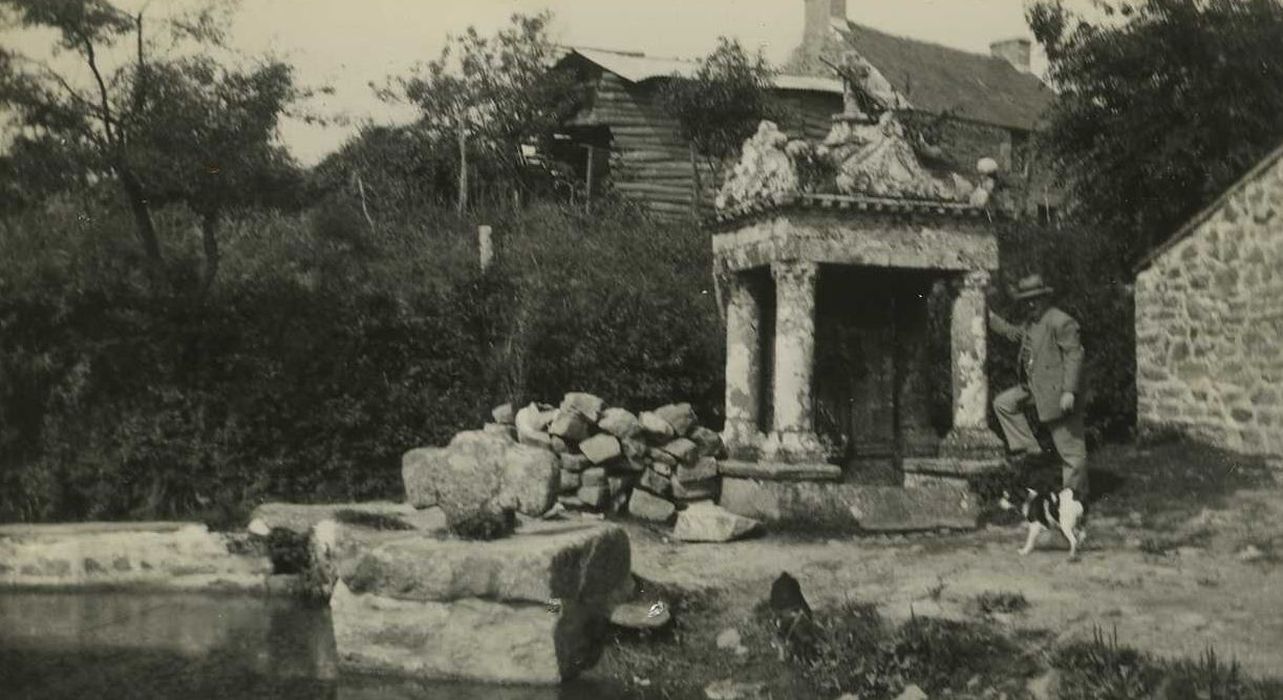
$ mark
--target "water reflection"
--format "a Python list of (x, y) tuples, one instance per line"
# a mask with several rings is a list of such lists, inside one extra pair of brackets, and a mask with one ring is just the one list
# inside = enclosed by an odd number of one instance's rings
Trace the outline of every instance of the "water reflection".
[(189, 594), (64, 593), (4, 593), (0, 595), (0, 696), (7, 698), (258, 698), (322, 698), (349, 700), (440, 698), (467, 700), (591, 700), (624, 696), (621, 688), (585, 678), (558, 688), (523, 688), (433, 683), (338, 673), (329, 610), (302, 607), (290, 601)]

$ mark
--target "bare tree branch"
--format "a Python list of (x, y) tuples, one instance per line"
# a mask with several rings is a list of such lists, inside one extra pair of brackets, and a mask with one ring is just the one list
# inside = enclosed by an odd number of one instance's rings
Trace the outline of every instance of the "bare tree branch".
[(83, 37), (82, 41), (86, 51), (86, 58), (99, 89), (101, 104), (101, 117), (108, 142), (116, 142), (116, 138), (113, 133), (110, 103), (107, 87), (97, 64), (95, 51), (92, 41), (87, 37)]

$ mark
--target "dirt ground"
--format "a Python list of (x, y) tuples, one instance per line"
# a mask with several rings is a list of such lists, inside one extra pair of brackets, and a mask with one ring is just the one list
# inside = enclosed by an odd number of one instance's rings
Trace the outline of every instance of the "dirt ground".
[[(813, 608), (831, 607), (847, 600), (874, 603), (887, 618), (898, 621), (913, 614), (954, 619), (986, 618), (1008, 631), (1043, 631), (1044, 646), (1074, 639), (1090, 639), (1098, 627), (1108, 635), (1116, 629), (1119, 642), (1158, 656), (1196, 658), (1211, 646), (1222, 659), (1235, 658), (1247, 673), (1262, 679), (1283, 677), (1283, 566), (1274, 550), (1283, 547), (1283, 487), (1269, 486), (1191, 495), (1166, 507), (1135, 481), (1136, 498), (1107, 499), (1089, 521), (1089, 538), (1078, 562), (1069, 561), (1064, 540), (1046, 533), (1037, 550), (1025, 558), (1016, 553), (1024, 541), (1021, 525), (991, 524), (971, 533), (815, 538), (775, 534), (730, 544), (696, 545), (668, 542), (664, 531), (630, 523), (635, 574), (668, 587), (710, 596), (712, 613), (693, 634), (712, 639), (727, 626), (744, 628), (754, 606), (767, 597), (772, 581), (785, 570), (797, 578)], [(1022, 612), (987, 614), (978, 608), (976, 597), (985, 592), (1020, 593), (1029, 604)]]

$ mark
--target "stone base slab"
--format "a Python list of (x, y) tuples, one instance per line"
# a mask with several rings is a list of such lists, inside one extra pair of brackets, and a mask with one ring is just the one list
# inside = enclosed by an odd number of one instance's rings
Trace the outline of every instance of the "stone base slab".
[(471, 598), (542, 605), (551, 600), (592, 601), (604, 600), (626, 583), (631, 577), (629, 540), (625, 531), (617, 525), (575, 522), (531, 522), (506, 538), (482, 542), (424, 535), (398, 538), (367, 551), (349, 572), (339, 573), (352, 592), (384, 595), (403, 600), (443, 602)]
[(922, 473), (905, 472), (902, 486), (908, 489), (931, 488), (944, 487), (965, 490), (970, 487), (968, 480), (962, 477)]
[(801, 463), (784, 463), (780, 462), (727, 460), (719, 463), (719, 473), (725, 477), (741, 478), (774, 481), (840, 481), (843, 475), (841, 467), (821, 462)]
[(241, 553), (233, 535), (211, 532), (200, 523), (159, 522), (155, 523), (92, 523), (37, 525), (13, 525), (0, 527), (0, 586), (27, 588), (126, 588), (267, 592), (267, 582), (273, 566), (267, 557)]
[(964, 478), (970, 476), (976, 476), (999, 470), (1004, 467), (1004, 461), (1000, 454), (996, 457), (981, 458), (967, 457), (957, 458), (941, 457), (919, 458), (905, 458), (902, 463), (902, 471), (908, 473)]
[(974, 496), (964, 489), (942, 487), (913, 489), (893, 486), (871, 486), (843, 483), (769, 481), (726, 477), (723, 481), (719, 505), (736, 514), (773, 524), (806, 529), (821, 529), (857, 532), (903, 532), (947, 529), (974, 529), (978, 526), (979, 506)]
[(491, 683), (553, 685), (573, 678), (596, 663), (601, 654), (608, 623), (608, 610), (565, 601), (555, 608), (546, 604), (514, 604), (470, 598), (446, 602), (401, 600), (376, 594), (355, 594), (341, 582), (336, 585), (330, 604), (339, 665), (342, 669), (366, 672), (401, 674), (425, 679), (462, 680)]

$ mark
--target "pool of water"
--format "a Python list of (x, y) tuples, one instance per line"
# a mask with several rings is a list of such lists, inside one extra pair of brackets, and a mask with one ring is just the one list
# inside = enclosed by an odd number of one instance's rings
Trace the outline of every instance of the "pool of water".
[(287, 600), (189, 594), (0, 592), (0, 698), (219, 698), (322, 698), (362, 700), (381, 698), (434, 698), (468, 700), (592, 700), (625, 696), (622, 688), (589, 677), (555, 688), (511, 687), (425, 682), (338, 672), (328, 609), (309, 608)]

